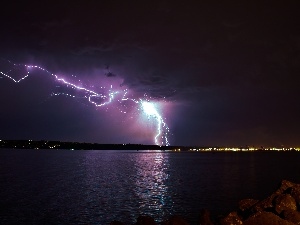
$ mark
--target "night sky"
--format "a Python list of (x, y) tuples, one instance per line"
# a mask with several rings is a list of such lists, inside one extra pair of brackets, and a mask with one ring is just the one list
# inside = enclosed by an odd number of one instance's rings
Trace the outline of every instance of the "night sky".
[[(155, 118), (144, 113), (141, 105), (142, 101), (149, 102), (154, 105), (169, 129), (168, 139), (171, 145), (230, 146), (300, 146), (300, 106), (299, 102), (300, 68), (300, 1), (281, 1), (265, 4), (261, 1), (224, 1), (217, 3), (198, 3), (201, 1), (89, 1), (62, 1), (58, 3), (51, 1), (27, 1), (19, 2), (7, 1), (1, 5), (0, 22), (0, 78), (0, 139), (16, 139), (51, 140), (108, 143), (130, 143), (153, 144), (158, 125)], [(86, 99), (86, 92), (75, 89), (55, 80), (51, 73), (77, 85), (107, 96), (113, 91), (118, 91), (113, 101), (101, 107), (97, 107)], [(37, 65), (51, 72), (30, 68), (30, 76), (16, 84), (11, 78), (18, 80), (26, 75), (28, 69), (25, 65)], [(126, 97), (139, 102), (121, 100), (125, 89), (129, 92)], [(100, 104), (105, 101), (98, 96), (92, 99)]]

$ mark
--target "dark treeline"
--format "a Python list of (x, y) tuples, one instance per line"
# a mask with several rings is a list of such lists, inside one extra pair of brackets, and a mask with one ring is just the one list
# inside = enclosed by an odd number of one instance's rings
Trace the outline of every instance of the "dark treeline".
[(175, 150), (177, 149), (186, 150), (190, 149), (188, 147), (178, 146), (163, 146), (153, 145), (131, 144), (107, 144), (89, 143), (71, 142), (51, 141), (39, 140), (41, 141), (27, 140), (0, 140), (0, 148), (26, 149), (61, 149), (84, 150)]

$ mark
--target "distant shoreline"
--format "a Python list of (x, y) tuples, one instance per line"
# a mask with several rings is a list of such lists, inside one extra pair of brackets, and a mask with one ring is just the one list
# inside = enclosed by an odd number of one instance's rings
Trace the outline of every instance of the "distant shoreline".
[(153, 145), (131, 144), (106, 144), (90, 143), (70, 142), (52, 141), (42, 140), (38, 141), (30, 140), (0, 140), (0, 148), (5, 149), (48, 149), (81, 150), (137, 150), (135, 151), (144, 150), (157, 150), (171, 152), (169, 151), (176, 152), (232, 152), (242, 152), (265, 151), (271, 152), (281, 151), (285, 151), (289, 152), (294, 151), (300, 151), (300, 148), (289, 147), (287, 148), (266, 148), (262, 147), (256, 148), (247, 146), (235, 148), (229, 147), (212, 147), (190, 146), (163, 146)]

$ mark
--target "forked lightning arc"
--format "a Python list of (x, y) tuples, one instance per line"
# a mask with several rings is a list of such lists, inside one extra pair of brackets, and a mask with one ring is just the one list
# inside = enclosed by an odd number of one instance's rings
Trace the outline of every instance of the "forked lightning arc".
[[(12, 69), (7, 71), (0, 71), (0, 77), (3, 76), (11, 80), (16, 83), (20, 83), (21, 82), (30, 76), (30, 72), (34, 70), (39, 70), (44, 72), (50, 76), (54, 77), (55, 82), (57, 82), (61, 85), (68, 89), (74, 89), (84, 94), (84, 98), (91, 104), (98, 108), (99, 107), (108, 106), (115, 101), (129, 101), (133, 102), (149, 119), (153, 119), (156, 123), (156, 133), (154, 136), (154, 143), (157, 145), (163, 145), (167, 146), (170, 144), (168, 138), (170, 131), (166, 123), (163, 118), (160, 114), (156, 107), (156, 103), (151, 101), (145, 94), (143, 98), (136, 99), (127, 97), (129, 91), (128, 89), (118, 90), (114, 90), (113, 85), (109, 85), (109, 87), (101, 87), (99, 88), (109, 89), (107, 93), (100, 92), (92, 88), (87, 88), (82, 85), (78, 85), (71, 81), (55, 74), (42, 67), (34, 65), (19, 64), (15, 64), (8, 61), (11, 65)], [(20, 68), (20, 67), (26, 70), (25, 75), (18, 79), (14, 78), (13, 75), (9, 75), (13, 69)], [(51, 96), (55, 96), (64, 95), (71, 97), (76, 98), (76, 96), (68, 93), (52, 93)], [(118, 99), (120, 100), (115, 100), (115, 96), (119, 95), (122, 97)], [(121, 112), (126, 113), (126, 111), (121, 110)], [(101, 99), (101, 101), (96, 101), (97, 99)]]

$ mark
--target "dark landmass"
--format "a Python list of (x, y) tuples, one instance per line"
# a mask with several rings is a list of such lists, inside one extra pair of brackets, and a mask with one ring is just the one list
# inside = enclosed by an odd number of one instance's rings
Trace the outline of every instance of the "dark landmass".
[(131, 144), (108, 144), (90, 143), (68, 142), (41, 140), (0, 140), (0, 148), (19, 149), (58, 149), (81, 150), (152, 150), (173, 151), (180, 152), (178, 151), (201, 152), (212, 151), (216, 152), (233, 151), (300, 151), (300, 148), (283, 148), (285, 147), (277, 148), (265, 148), (262, 146), (258, 148), (251, 147), (246, 145), (246, 146), (235, 148), (220, 147), (186, 146), (163, 146), (153, 145)]
[[(197, 225), (293, 225), (300, 224), (300, 184), (296, 184), (286, 180), (283, 180), (276, 191), (266, 198), (260, 201), (253, 199), (244, 199), (239, 202), (239, 206), (237, 210), (229, 213), (228, 215), (217, 218), (210, 218), (210, 212), (206, 209), (204, 209), (199, 212), (199, 217)], [(190, 223), (181, 216), (175, 215), (159, 224), (163, 225), (190, 225)], [(158, 225), (152, 217), (145, 215), (137, 217), (137, 222), (133, 225)], [(126, 225), (120, 221), (112, 221), (109, 225)]]
[(30, 140), (0, 140), (0, 148), (24, 149), (60, 149), (83, 150), (180, 150), (185, 151), (190, 149), (190, 147), (180, 146), (163, 146), (153, 145), (131, 144), (108, 144), (88, 143), (72, 142), (50, 141), (42, 140), (38, 141)]

